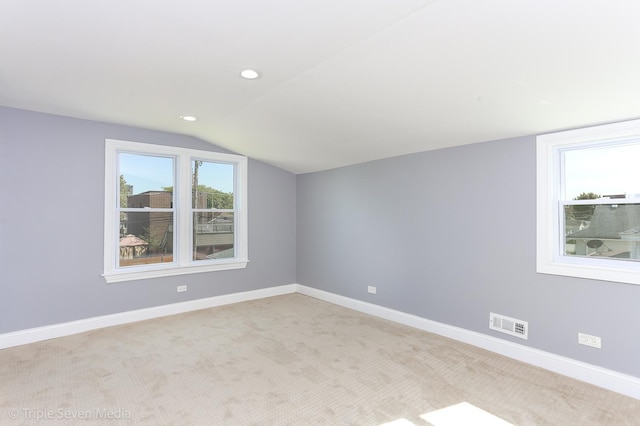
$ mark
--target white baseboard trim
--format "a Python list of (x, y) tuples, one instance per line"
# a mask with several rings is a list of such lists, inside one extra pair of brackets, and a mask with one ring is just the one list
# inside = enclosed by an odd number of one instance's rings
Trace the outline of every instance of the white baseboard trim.
[(491, 336), (452, 326), (377, 305), (297, 284), (286, 285), (189, 301), (96, 317), (75, 321), (0, 334), (0, 349), (12, 347), (103, 328), (230, 304), (287, 294), (298, 293), (398, 323), (446, 337), (481, 348), (585, 382), (640, 400), (640, 378), (621, 373), (532, 348)]
[(480, 333), (452, 326), (384, 307), (297, 284), (296, 292), (312, 297), (361, 312), (456, 340), (465, 343), (566, 376), (604, 388), (640, 400), (640, 378), (628, 375), (572, 359), (536, 349)]
[(286, 285), (224, 295), (188, 301), (148, 308), (101, 316), (80, 320), (0, 334), (0, 349), (12, 347), (75, 334), (107, 327), (125, 324), (208, 308), (297, 292), (297, 284)]

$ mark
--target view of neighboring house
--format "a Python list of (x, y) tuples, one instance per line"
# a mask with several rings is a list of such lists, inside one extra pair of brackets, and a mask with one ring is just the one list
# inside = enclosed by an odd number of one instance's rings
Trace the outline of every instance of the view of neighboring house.
[(210, 258), (225, 258), (234, 257), (234, 217), (232, 213), (220, 213), (205, 223), (203, 223), (208, 217), (204, 217), (198, 214), (199, 219), (197, 224), (195, 224), (195, 245), (197, 249), (195, 255), (197, 259)]
[[(119, 245), (121, 266), (149, 263), (169, 262), (173, 261), (173, 213), (164, 211), (130, 211), (123, 214), (120, 227), (121, 233)], [(199, 212), (194, 214), (194, 231), (193, 235), (194, 249), (193, 260), (229, 257), (234, 256), (234, 220), (233, 213), (225, 212)], [(127, 196), (127, 208), (144, 209), (164, 209), (172, 207), (173, 193), (168, 191), (147, 191), (142, 193)], [(207, 193), (198, 193), (198, 208), (207, 208)]]
[[(144, 236), (154, 249), (158, 249), (168, 252), (172, 252), (172, 241), (167, 237), (173, 222), (173, 213), (167, 212), (128, 212), (127, 215), (126, 225), (127, 233), (139, 236)], [(173, 193), (166, 191), (149, 191), (134, 195), (127, 196), (127, 208), (171, 208)]]
[[(590, 221), (567, 221), (567, 246), (569, 253), (579, 256), (597, 256), (623, 258), (640, 260), (640, 204), (614, 204), (612, 205), (596, 205)], [(575, 244), (573, 253), (568, 248)]]

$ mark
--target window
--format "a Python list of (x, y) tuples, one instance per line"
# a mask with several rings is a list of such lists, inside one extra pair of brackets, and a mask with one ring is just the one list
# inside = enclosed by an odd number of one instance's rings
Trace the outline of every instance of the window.
[(537, 140), (537, 272), (636, 284), (640, 284), (640, 166), (640, 120), (625, 122), (539, 136)]
[(105, 247), (104, 276), (107, 282), (115, 282), (172, 275), (241, 268), (247, 265), (247, 229), (246, 192), (247, 160), (242, 156), (106, 139), (105, 186)]

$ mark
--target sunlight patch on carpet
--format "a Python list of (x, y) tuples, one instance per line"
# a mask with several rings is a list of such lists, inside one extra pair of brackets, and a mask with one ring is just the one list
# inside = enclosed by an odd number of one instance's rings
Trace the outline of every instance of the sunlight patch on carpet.
[(505, 421), (500, 418), (466, 402), (461, 403), (423, 414), (420, 417), (434, 426), (458, 426), (463, 425), (486, 426), (514, 426), (510, 423)]
[(415, 424), (403, 418), (379, 425), (380, 426), (415, 426)]

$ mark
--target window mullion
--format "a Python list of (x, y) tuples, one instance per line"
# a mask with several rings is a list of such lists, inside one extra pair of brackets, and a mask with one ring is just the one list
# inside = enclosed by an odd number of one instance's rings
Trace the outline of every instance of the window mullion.
[[(248, 258), (247, 237), (247, 227), (248, 227), (246, 211), (247, 207), (247, 191), (241, 191), (239, 196), (234, 199), (234, 207), (235, 214), (238, 218), (235, 231), (236, 245), (238, 248), (236, 255), (240, 258)], [(247, 178), (247, 159), (243, 157), (238, 163), (234, 169), (234, 187), (239, 188), (246, 186)]]
[(176, 158), (176, 200), (177, 206), (175, 206), (176, 222), (176, 240), (178, 247), (179, 257), (178, 261), (180, 266), (185, 266), (189, 264), (191, 258), (190, 254), (191, 240), (192, 239), (191, 232), (191, 193), (192, 189), (190, 159), (188, 155), (182, 154)]

